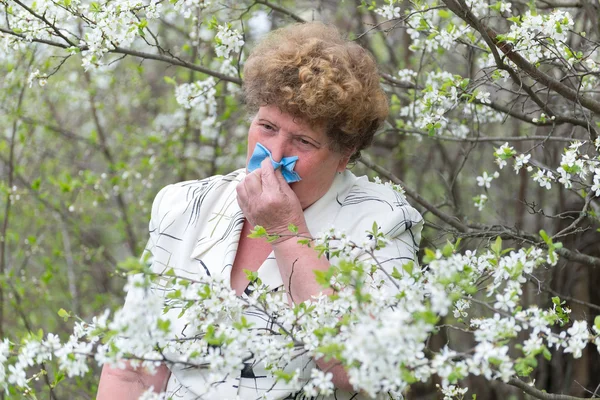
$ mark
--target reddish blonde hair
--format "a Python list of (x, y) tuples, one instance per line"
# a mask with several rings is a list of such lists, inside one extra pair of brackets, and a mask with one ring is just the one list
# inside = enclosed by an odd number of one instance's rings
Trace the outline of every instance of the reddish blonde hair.
[(359, 159), (361, 150), (370, 145), (374, 135), (388, 115), (389, 110), (387, 98), (379, 82), (380, 78), (377, 66), (371, 54), (356, 43), (344, 40), (336, 28), (317, 22), (292, 25), (273, 31), (253, 49), (244, 67), (243, 88), (245, 103), (251, 112), (256, 112), (260, 106), (276, 105), (283, 111), (303, 119), (312, 125), (325, 124), (332, 150), (351, 153), (351, 161)]

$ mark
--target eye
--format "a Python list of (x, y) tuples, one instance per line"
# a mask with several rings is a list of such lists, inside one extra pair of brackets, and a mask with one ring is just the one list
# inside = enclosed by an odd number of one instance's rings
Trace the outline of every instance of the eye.
[(271, 131), (275, 129), (272, 125), (265, 123), (261, 124), (261, 126), (266, 130)]
[(297, 137), (296, 140), (297, 144), (303, 148), (310, 148), (315, 147), (314, 143), (302, 137)]

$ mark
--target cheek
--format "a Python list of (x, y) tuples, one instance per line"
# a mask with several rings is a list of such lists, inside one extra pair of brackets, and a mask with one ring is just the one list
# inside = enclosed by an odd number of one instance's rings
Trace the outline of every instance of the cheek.
[(252, 154), (253, 153), (257, 142), (256, 135), (252, 126), (249, 130), (247, 140), (247, 159), (246, 161), (248, 162)]

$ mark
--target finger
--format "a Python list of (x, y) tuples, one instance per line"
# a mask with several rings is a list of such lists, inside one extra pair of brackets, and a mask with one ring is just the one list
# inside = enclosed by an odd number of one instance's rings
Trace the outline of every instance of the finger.
[(289, 186), (284, 176), (283, 177), (283, 172), (282, 168), (278, 168), (278, 169), (274, 171), (274, 175), (277, 180), (280, 187), (285, 187)]
[(248, 203), (248, 195), (246, 187), (243, 180), (236, 187), (237, 198), (238, 204), (243, 211), (245, 211), (245, 209)]
[(247, 192), (249, 202), (254, 200), (262, 194), (263, 190), (263, 184), (261, 178), (260, 173), (252, 174), (246, 178), (243, 182)]
[(275, 170), (269, 158), (267, 158), (261, 162), (261, 177), (263, 181), (263, 185), (269, 187), (279, 187), (280, 184), (276, 176), (279, 171)]

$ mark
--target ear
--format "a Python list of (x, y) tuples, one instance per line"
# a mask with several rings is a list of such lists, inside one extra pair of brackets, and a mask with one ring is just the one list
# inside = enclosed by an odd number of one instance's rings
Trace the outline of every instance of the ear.
[(349, 151), (342, 154), (339, 163), (338, 162), (337, 172), (343, 172), (346, 168), (350, 158), (354, 153), (356, 151), (353, 149), (349, 150)]

